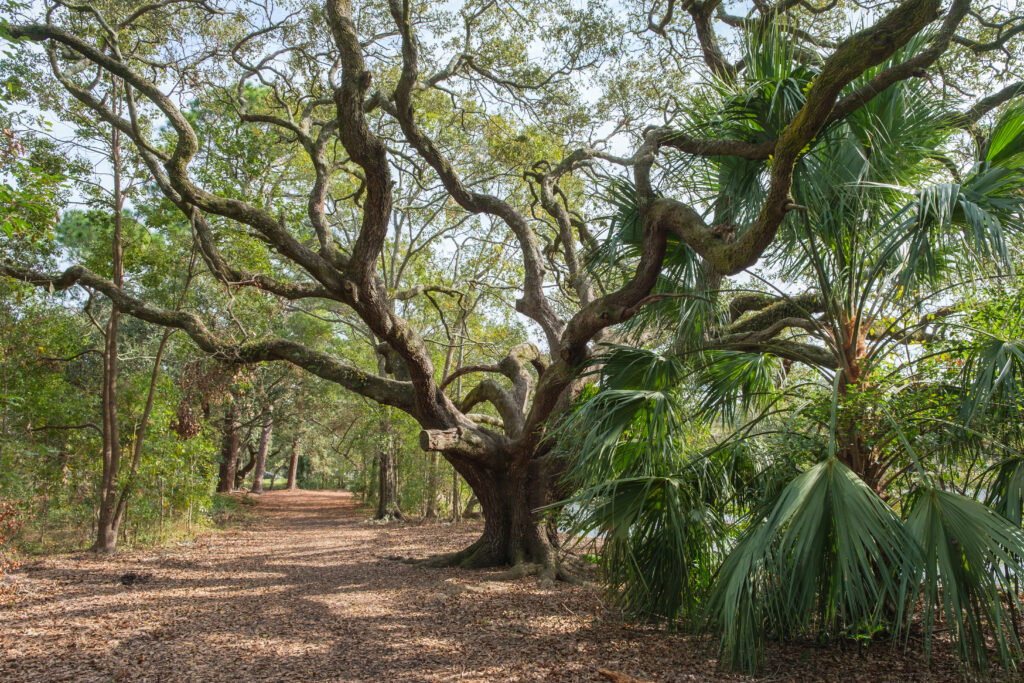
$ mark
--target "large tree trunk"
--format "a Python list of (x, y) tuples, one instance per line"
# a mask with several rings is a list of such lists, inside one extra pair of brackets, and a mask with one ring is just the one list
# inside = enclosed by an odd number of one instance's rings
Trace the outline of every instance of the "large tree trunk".
[(261, 494), (263, 491), (263, 480), (265, 472), (265, 467), (273, 426), (273, 406), (268, 404), (263, 420), (257, 454), (254, 475), (253, 485), (251, 489), (251, 493)]
[(438, 566), (483, 567), (528, 564), (553, 580), (558, 571), (554, 550), (549, 539), (544, 521), (536, 512), (547, 503), (550, 474), (545, 472), (535, 462), (518, 472), (510, 468), (501, 472), (456, 460), (454, 464), (470, 485), (478, 499), (484, 515), (484, 529), (480, 538), (468, 548), (453, 554), (428, 560), (427, 564)]
[(297, 433), (293, 442), (290, 457), (288, 474), (287, 487), (288, 490), (295, 490), (297, 487), (297, 470), (299, 455), (300, 442), (301, 436)]
[(232, 398), (225, 415), (217, 492), (228, 493), (234, 490), (235, 477), (237, 466), (240, 438), (240, 426), (236, 403)]
[(390, 443), (379, 453), (379, 464), (378, 499), (377, 510), (374, 518), (379, 520), (399, 518), (403, 516), (398, 505), (398, 487), (396, 457), (395, 451)]

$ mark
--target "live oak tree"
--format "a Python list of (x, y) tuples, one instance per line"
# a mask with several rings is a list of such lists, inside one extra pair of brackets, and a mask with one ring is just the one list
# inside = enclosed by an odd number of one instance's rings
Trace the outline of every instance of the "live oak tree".
[[(208, 270), (234, 290), (249, 288), (293, 302), (343, 308), (373, 335), (382, 360), (380, 369), (354, 363), (286, 337), (236, 340), (195, 313), (158, 307), (79, 264), (53, 276), (10, 261), (0, 266), (5, 275), (57, 291), (78, 285), (103, 293), (121, 313), (186, 332), (202, 350), (229, 364), (285, 360), (373, 401), (407, 413), (421, 425), (421, 446), (442, 454), (472, 487), (486, 518), (483, 536), (468, 549), (436, 561), (474, 567), (533, 561), (550, 576), (559, 571), (551, 539), (536, 512), (556, 494), (561, 465), (553, 455), (546, 427), (584, 385), (574, 372), (611, 329), (664, 297), (654, 292), (670, 245), (688, 244), (711, 277), (735, 274), (753, 265), (800, 206), (789, 195), (796, 163), (829, 127), (854, 114), (884, 90), (906, 79), (945, 76), (944, 55), (955, 49), (976, 65), (995, 53), (1012, 74), (1021, 22), (966, 0), (905, 0), (879, 10), (855, 8), (867, 27), (853, 33), (847, 9), (800, 2), (756, 3), (749, 17), (736, 17), (726, 2), (658, 3), (615, 9), (598, 4), (470, 1), (457, 8), (413, 1), (289, 3), (287, 8), (205, 0), (160, 0), (150, 3), (46, 3), (40, 14), (20, 13), (2, 26), (6, 37), (41, 45), (53, 81), (132, 144), (155, 186), (188, 220)], [(426, 282), (398, 291), (387, 275), (386, 244), (404, 210), (399, 178), (410, 178), (443, 207), (437, 221), (468, 220), (473, 231), (506, 233), (501, 260), (515, 262), (515, 310), (529, 321), (541, 344), (521, 343), (505, 350), (497, 362), (460, 366), (449, 354), (442, 373), (421, 329), (395, 303), (449, 295)], [(730, 45), (779, 30), (796, 46), (790, 59), (815, 67), (797, 108), (772, 131), (687, 133), (672, 123), (687, 110), (688, 92), (699, 78), (741, 84), (749, 72)], [(603, 233), (601, 191), (608, 176), (630, 177), (639, 233), (627, 273), (610, 282), (592, 276), (584, 257)], [(725, 202), (663, 182), (665, 165), (703, 158), (727, 159), (757, 167), (758, 206), (739, 224)], [(226, 159), (233, 172), (270, 147), (281, 173), (260, 177), (255, 190), (226, 192), (207, 182), (211, 166)], [(200, 134), (183, 101), (215, 104), (234, 115), (233, 132), (216, 147)], [(977, 119), (1020, 90), (1003, 72), (960, 114)], [(265, 250), (261, 268), (248, 267), (231, 250), (243, 238)], [(466, 298), (475, 282), (466, 280), (445, 287)], [(460, 381), (477, 380), (463, 396), (451, 393)], [(919, 51), (900, 52), (915, 36), (925, 44)], [(158, 131), (144, 125), (145, 118), (166, 122)], [(232, 137), (263, 147), (231, 146)]]

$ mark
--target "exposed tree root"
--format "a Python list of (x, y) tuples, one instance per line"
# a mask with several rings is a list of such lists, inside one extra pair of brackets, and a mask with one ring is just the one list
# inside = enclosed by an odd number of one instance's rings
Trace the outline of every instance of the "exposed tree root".
[[(574, 585), (583, 585), (587, 583), (586, 579), (565, 561), (557, 562), (553, 561), (535, 562), (525, 560), (514, 564), (499, 573), (486, 578), (492, 581), (514, 581), (536, 575), (544, 586), (549, 587), (560, 581)], [(481, 555), (475, 547), (471, 546), (461, 551), (422, 558), (399, 556), (390, 556), (385, 559), (425, 568), (445, 568), (449, 567), (468, 568), (491, 568), (498, 566), (493, 562), (483, 564)]]
[(557, 579), (572, 585), (584, 585), (588, 582), (584, 578), (572, 570), (564, 563), (559, 563), (557, 571)]
[(384, 524), (395, 522), (402, 522), (409, 521), (409, 517), (400, 511), (394, 510), (378, 516), (373, 517), (371, 521), (375, 523)]
[(480, 554), (477, 552), (481, 543), (477, 542), (457, 552), (434, 555), (424, 558), (402, 557), (393, 558), (399, 561), (416, 566), (431, 568), (459, 567), (464, 568), (483, 568), (487, 566), (495, 566), (496, 562), (489, 565), (480, 563)]
[(494, 581), (515, 581), (530, 576), (539, 574), (543, 572), (544, 566), (538, 563), (526, 562), (522, 562), (512, 566), (506, 570), (488, 578)]

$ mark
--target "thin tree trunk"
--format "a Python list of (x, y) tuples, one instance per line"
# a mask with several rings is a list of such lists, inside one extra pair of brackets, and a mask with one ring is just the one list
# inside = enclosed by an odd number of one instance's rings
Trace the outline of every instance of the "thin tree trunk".
[(227, 408), (224, 420), (219, 476), (217, 491), (221, 493), (228, 493), (233, 491), (237, 464), (240, 439), (239, 431), (240, 427), (236, 401), (233, 397)]
[(124, 524), (129, 499), (134, 489), (136, 476), (141, 459), (143, 443), (155, 400), (156, 387), (159, 376), (161, 361), (168, 341), (173, 330), (169, 328), (164, 331), (159, 343), (152, 368), (146, 402), (134, 438), (132, 457), (129, 468), (128, 479), (121, 491), (117, 504), (114, 519), (115, 528)]
[(110, 553), (116, 551), (117, 536), (116, 517), (116, 489), (120, 463), (119, 424), (117, 410), (117, 386), (116, 382), (119, 323), (117, 310), (113, 309), (105, 331), (106, 339), (104, 345), (101, 406), (102, 416), (102, 465), (99, 514), (97, 528), (97, 537), (92, 550), (99, 552)]
[[(116, 511), (118, 494), (117, 483), (120, 466), (120, 437), (119, 432), (117, 375), (118, 371), (119, 309), (112, 307), (104, 335), (101, 407), (102, 417), (102, 466), (99, 510), (96, 539), (92, 549), (97, 552), (111, 553), (116, 551), (118, 524)], [(114, 128), (111, 135), (111, 163), (113, 171), (113, 193), (114, 227), (112, 242), (112, 279), (119, 288), (123, 286), (122, 216), (124, 199), (122, 189), (120, 145), (120, 131)]]
[(364, 504), (370, 499), (371, 490), (370, 489), (370, 473), (375, 459), (368, 453), (364, 451), (362, 459), (363, 465), (360, 471), (360, 493), (361, 499)]
[(378, 503), (375, 519), (389, 519), (402, 517), (397, 500), (397, 471), (395, 453), (390, 444), (380, 452), (378, 476)]
[[(459, 474), (457, 469), (453, 468), (451, 495), (451, 501), (452, 523), (458, 523), (461, 519)], [(463, 359), (465, 332), (465, 322), (463, 317), (462, 328), (463, 335), (460, 339), (458, 350), (458, 367), (462, 366)], [(462, 393), (462, 376), (456, 379), (456, 402), (461, 401)]]
[(263, 480), (265, 472), (265, 465), (272, 433), (273, 425), (273, 405), (269, 404), (266, 409), (262, 425), (255, 468), (253, 484), (251, 490), (252, 493), (261, 494), (263, 491)]
[(459, 473), (453, 469), (450, 506), (452, 513), (452, 520), (454, 524), (461, 520), (460, 499), (459, 490)]
[[(128, 478), (122, 489), (118, 500), (114, 517), (114, 527), (120, 527), (125, 523), (129, 499), (134, 492), (136, 478), (141, 460), (143, 445), (154, 405), (156, 392), (163, 356), (170, 338), (174, 331), (174, 328), (166, 328), (163, 333), (157, 348), (152, 368), (145, 406), (134, 436), (132, 457), (129, 468)], [(192, 282), (196, 263), (196, 254), (194, 250), (189, 263), (187, 276), (179, 298), (176, 310), (180, 310)]]
[(396, 441), (394, 437), (389, 407), (385, 408), (383, 417), (381, 421), (381, 429), (385, 436), (384, 447), (379, 451), (378, 486), (378, 494), (377, 509), (374, 519), (381, 520), (403, 519), (405, 515), (401, 512), (398, 502), (398, 481)]
[(297, 432), (292, 445), (290, 457), (287, 484), (287, 490), (295, 490), (297, 487), (297, 470), (301, 435)]
[(439, 455), (436, 450), (430, 453), (428, 465), (428, 487), (426, 505), (424, 516), (427, 519), (434, 519), (438, 518), (437, 498), (438, 491), (439, 463)]
[(257, 454), (248, 443), (246, 447), (250, 455), (249, 461), (242, 467), (237, 469), (234, 481), (234, 489), (237, 490), (243, 488), (244, 481), (249, 472), (253, 470), (256, 463)]

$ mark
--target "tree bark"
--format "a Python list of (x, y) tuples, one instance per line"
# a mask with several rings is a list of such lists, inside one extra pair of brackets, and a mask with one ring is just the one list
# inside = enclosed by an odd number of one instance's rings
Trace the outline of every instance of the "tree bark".
[(115, 308), (111, 313), (105, 332), (106, 338), (104, 348), (101, 407), (102, 415), (102, 466), (99, 514), (97, 528), (97, 537), (92, 549), (97, 552), (110, 553), (115, 552), (118, 534), (116, 509), (117, 495), (117, 480), (119, 472), (120, 458), (119, 422), (117, 408), (117, 361), (119, 326), (119, 315)]
[(131, 459), (127, 479), (122, 489), (115, 509), (114, 520), (114, 528), (120, 527), (126, 518), (128, 503), (134, 490), (136, 477), (141, 458), (144, 439), (154, 405), (157, 385), (162, 359), (172, 330), (167, 327), (162, 335), (155, 356), (145, 405), (135, 433)]
[(381, 422), (381, 429), (384, 436), (384, 445), (378, 455), (378, 495), (377, 508), (374, 520), (392, 520), (405, 518), (398, 504), (398, 481), (396, 440), (393, 433), (393, 428), (389, 409), (385, 408), (383, 418)]
[[(102, 466), (99, 510), (96, 539), (92, 549), (97, 552), (112, 553), (116, 548), (120, 517), (117, 513), (118, 492), (117, 487), (120, 464), (121, 449), (119, 427), (117, 378), (120, 310), (113, 306), (104, 333), (104, 338), (101, 406), (102, 418)], [(120, 140), (120, 131), (114, 128), (111, 134), (111, 150), (110, 159), (113, 172), (113, 209), (114, 227), (112, 239), (112, 279), (116, 286), (123, 287), (124, 282), (122, 238), (122, 222), (124, 198), (122, 191)]]
[(250, 454), (249, 461), (242, 467), (237, 469), (234, 480), (234, 489), (237, 490), (243, 488), (244, 481), (249, 472), (253, 470), (255, 466), (257, 457), (257, 453), (252, 450), (250, 445), (246, 447)]
[(511, 467), (499, 470), (487, 468), (458, 460), (455, 465), (477, 496), (484, 516), (484, 529), (480, 538), (466, 549), (450, 555), (429, 559), (424, 563), (433, 566), (456, 566), (469, 568), (526, 564), (536, 565), (542, 575), (554, 580), (559, 570), (555, 563), (555, 556), (543, 519), (535, 512), (545, 505), (551, 475), (533, 460), (523, 470), (517, 471)]
[(234, 490), (234, 486), (240, 440), (239, 430), (240, 426), (236, 402), (233, 397), (227, 408), (224, 420), (223, 436), (221, 452), (219, 476), (217, 491), (221, 493), (228, 493)]
[(460, 490), (458, 471), (453, 471), (450, 503), (452, 515), (452, 523), (458, 523), (461, 519), (461, 511), (460, 506), (461, 504), (459, 488)]
[(265, 472), (265, 466), (271, 438), (273, 426), (273, 405), (269, 404), (266, 409), (262, 425), (255, 467), (253, 484), (251, 490), (252, 493), (259, 494), (263, 493), (263, 480)]
[(293, 442), (290, 456), (287, 485), (287, 490), (295, 490), (297, 487), (297, 468), (299, 456), (300, 443), (301, 435), (297, 433)]
[[(285, 359), (382, 404), (398, 407), (416, 418), (425, 430), (444, 431), (468, 428), (477, 443), (455, 444), (445, 454), (480, 497), (488, 528), (472, 556), (493, 545), (506, 550), (489, 554), (504, 561), (527, 554), (544, 555), (533, 543), (529, 511), (537, 508), (529, 497), (546, 488), (527, 471), (543, 434), (542, 426), (557, 410), (575, 369), (607, 328), (631, 318), (646, 303), (662, 269), (669, 234), (688, 244), (720, 274), (735, 274), (757, 262), (794, 206), (790, 193), (796, 161), (824, 127), (848, 115), (895, 82), (922, 74), (944, 53), (970, 5), (954, 1), (933, 40), (915, 55), (879, 71), (851, 91), (847, 87), (871, 67), (881, 64), (943, 13), (938, 0), (904, 0), (870, 26), (842, 41), (823, 62), (802, 106), (777, 139), (754, 143), (736, 140), (697, 141), (666, 128), (651, 130), (631, 160), (643, 230), (640, 258), (634, 275), (617, 290), (592, 299), (589, 284), (579, 279), (580, 310), (564, 321), (545, 292), (547, 254), (531, 224), (532, 214), (463, 180), (455, 165), (417, 124), (416, 94), (424, 83), (414, 20), (402, 2), (389, 3), (401, 42), (401, 72), (386, 108), (398, 122), (405, 143), (434, 170), (451, 199), (466, 211), (505, 222), (520, 244), (523, 291), (515, 309), (540, 325), (554, 363), (542, 372), (529, 410), (523, 401), (493, 400), (514, 398), (493, 382), (489, 398), (503, 413), (505, 439), (521, 452), (505, 465), (506, 447), (477, 448), (474, 461), (466, 454), (485, 440), (498, 441), (444, 397), (436, 382), (433, 360), (424, 340), (396, 312), (374, 271), (392, 224), (394, 202), (389, 139), (376, 135), (367, 118), (378, 105), (350, 1), (326, 0), (324, 16), (338, 54), (338, 80), (332, 86), (336, 116), (318, 126), (324, 143), (314, 142), (309, 129), (281, 119), (280, 124), (306, 146), (316, 177), (308, 202), (310, 220), (322, 246), (316, 251), (298, 242), (281, 217), (239, 199), (214, 196), (194, 185), (187, 170), (201, 143), (188, 118), (158, 86), (133, 69), (116, 50), (108, 51), (48, 23), (4, 27), (8, 34), (70, 49), (109, 74), (115, 74), (160, 110), (170, 123), (172, 154), (148, 143), (141, 128), (119, 117), (114, 98), (97, 98), (61, 73), (56, 58), (51, 66), (64, 87), (102, 119), (124, 130), (160, 188), (190, 219), (212, 270), (223, 279), (292, 299), (314, 296), (336, 300), (350, 306), (375, 337), (388, 345), (403, 367), (403, 378), (391, 380), (362, 370), (280, 337), (236, 346), (220, 340), (196, 315), (167, 311), (138, 301), (119, 287), (75, 265), (57, 279), (0, 265), (0, 272), (58, 290), (79, 282), (109, 296), (119, 309), (142, 320), (183, 328), (205, 351), (247, 363)], [(733, 239), (725, 240), (689, 204), (657, 195), (650, 176), (660, 148), (675, 148), (687, 154), (772, 161), (766, 180), (766, 195), (755, 220)], [(314, 279), (310, 282), (283, 281), (234, 269), (218, 251), (204, 212), (240, 222)], [(326, 160), (324, 144), (336, 136), (361, 173), (361, 224), (350, 254), (340, 255), (333, 245), (324, 208), (333, 170)], [(558, 224), (569, 275), (577, 280), (569, 209), (554, 199), (554, 183), (576, 164), (563, 162), (540, 183), (541, 203)], [(697, 36), (712, 70), (721, 72), (713, 35), (698, 25)], [(104, 484), (118, 459), (106, 439)], [(582, 149), (579, 163), (594, 158)]]
[(439, 517), (437, 504), (439, 477), (439, 455), (436, 451), (432, 451), (429, 457), (428, 468), (428, 483), (424, 518), (433, 520)]

